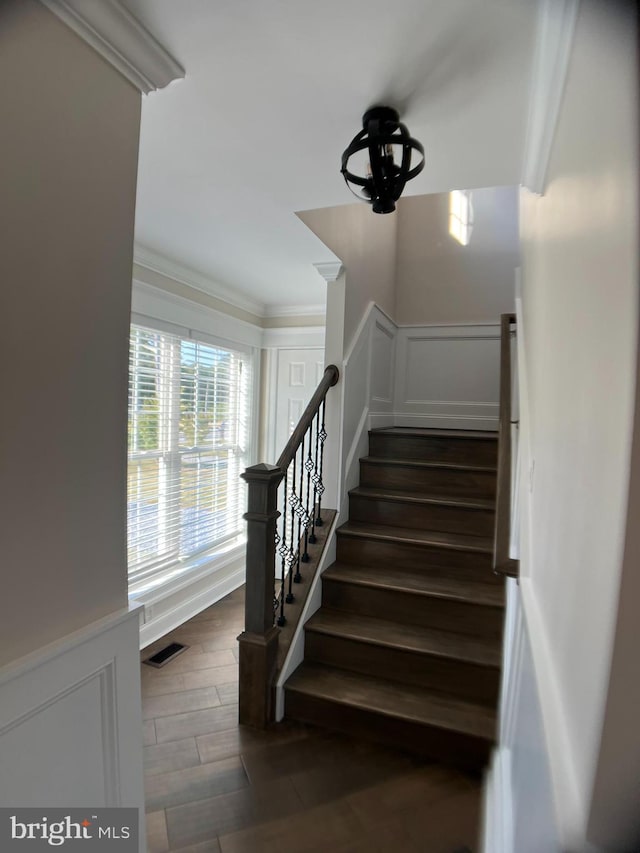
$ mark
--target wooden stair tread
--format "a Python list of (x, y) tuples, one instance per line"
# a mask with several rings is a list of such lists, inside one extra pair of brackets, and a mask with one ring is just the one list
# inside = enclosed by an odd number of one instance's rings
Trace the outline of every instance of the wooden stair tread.
[(493, 554), (493, 542), (491, 538), (481, 536), (435, 531), (424, 531), (390, 526), (349, 521), (340, 527), (336, 533), (357, 537), (370, 538), (415, 545), (434, 546), (472, 552)]
[(417, 568), (413, 570), (394, 568), (370, 567), (357, 564), (335, 562), (323, 573), (323, 580), (355, 584), (418, 595), (453, 599), (483, 606), (504, 607), (504, 586), (457, 577), (453, 574), (442, 574)]
[(304, 662), (287, 681), (286, 689), (343, 705), (401, 720), (463, 733), (487, 740), (493, 740), (495, 735), (496, 719), (495, 711), (483, 705), (476, 704), (423, 688), (371, 677), (313, 663)]
[(376, 456), (368, 455), (360, 458), (360, 462), (383, 466), (404, 467), (422, 470), (440, 469), (458, 472), (497, 473), (497, 468), (494, 466), (484, 466), (473, 464), (458, 463), (439, 461), (432, 462), (428, 461), (397, 458), (392, 459)]
[(495, 510), (495, 500), (482, 498), (461, 498), (438, 495), (433, 493), (415, 492), (403, 490), (357, 486), (348, 493), (368, 499), (374, 499), (430, 505), (439, 505), (451, 507), (458, 507), (468, 509)]
[(490, 667), (501, 667), (501, 642), (496, 639), (469, 636), (436, 629), (378, 619), (368, 616), (326, 608), (322, 608), (305, 624), (305, 630), (336, 636), (373, 645), (381, 645), (401, 650), (460, 660)]
[(369, 431), (369, 434), (380, 434), (413, 437), (435, 438), (433, 437), (464, 439), (485, 439), (490, 441), (497, 442), (498, 436), (497, 431), (483, 431), (463, 430), (410, 427), (384, 427), (375, 429)]

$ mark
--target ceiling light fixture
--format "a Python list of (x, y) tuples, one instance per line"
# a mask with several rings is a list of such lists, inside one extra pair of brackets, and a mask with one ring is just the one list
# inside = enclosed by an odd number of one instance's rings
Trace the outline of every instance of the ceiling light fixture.
[[(370, 109), (363, 116), (363, 130), (356, 135), (342, 155), (342, 164), (341, 171), (350, 190), (359, 198), (371, 204), (374, 213), (389, 213), (395, 210), (395, 203), (400, 197), (407, 182), (418, 175), (423, 169), (425, 160), (423, 145), (411, 137), (406, 126), (400, 122), (398, 113), (394, 108), (377, 106)], [(369, 160), (364, 178), (348, 170), (348, 163), (352, 156), (366, 149), (368, 150)], [(411, 163), (414, 150), (422, 156), (420, 162), (412, 168)], [(394, 160), (394, 146), (398, 147), (399, 164)], [(352, 185), (362, 188), (362, 195), (355, 191)]]

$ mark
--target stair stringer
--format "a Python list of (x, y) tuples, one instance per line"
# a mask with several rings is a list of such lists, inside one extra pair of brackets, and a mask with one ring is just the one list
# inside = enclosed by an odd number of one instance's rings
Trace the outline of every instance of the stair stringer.
[[(304, 659), (304, 625), (319, 608), (321, 603), (321, 575), (336, 560), (336, 529), (349, 519), (349, 491), (359, 485), (360, 476), (359, 461), (368, 451), (369, 429), (393, 426), (393, 390), (396, 342), (398, 327), (374, 302), (370, 302), (357, 329), (352, 342), (340, 368), (340, 405), (338, 447), (339, 465), (336, 516), (302, 613), (276, 683), (276, 722), (284, 717), (284, 683)], [(373, 377), (381, 375), (389, 377), (385, 388)], [(389, 368), (385, 375), (385, 366)]]

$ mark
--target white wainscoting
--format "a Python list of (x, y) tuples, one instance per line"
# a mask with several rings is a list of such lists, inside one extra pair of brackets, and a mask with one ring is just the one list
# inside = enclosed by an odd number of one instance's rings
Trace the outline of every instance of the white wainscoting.
[(405, 326), (398, 329), (395, 378), (394, 414), (395, 424), (405, 426), (490, 430), (497, 429), (499, 413), (499, 382), (500, 326), (496, 325), (435, 326)]
[(144, 802), (142, 750), (142, 726), (138, 638), (139, 608), (117, 612), (0, 669), (0, 803), (6, 807), (103, 807), (126, 806), (140, 809), (141, 850), (146, 849), (144, 842)]
[(561, 847), (558, 832), (552, 790), (552, 783), (538, 685), (530, 643), (525, 611), (522, 605), (521, 593), (516, 581), (508, 579), (504, 643), (503, 676), (500, 705), (498, 744), (485, 783), (483, 853), (560, 853)]

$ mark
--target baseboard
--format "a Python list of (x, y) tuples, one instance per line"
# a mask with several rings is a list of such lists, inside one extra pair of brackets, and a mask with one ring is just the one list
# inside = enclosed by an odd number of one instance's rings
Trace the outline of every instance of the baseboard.
[(223, 569), (213, 571), (204, 588), (202, 577), (193, 583), (193, 587), (201, 587), (196, 591), (187, 587), (176, 593), (169, 594), (165, 599), (155, 600), (153, 604), (145, 607), (145, 622), (140, 628), (140, 650), (146, 647), (226, 596), (245, 582), (245, 559), (243, 557)]
[(369, 429), (380, 429), (394, 426), (394, 414), (390, 412), (374, 413), (369, 413)]
[(423, 428), (470, 430), (489, 431), (498, 431), (498, 418), (494, 417), (445, 414), (416, 414), (397, 412), (393, 416), (393, 425), (410, 427)]
[(485, 777), (483, 792), (484, 799), (483, 806), (481, 841), (481, 853), (514, 853), (513, 824), (513, 804), (511, 792), (510, 753), (505, 747), (494, 750), (489, 770)]

